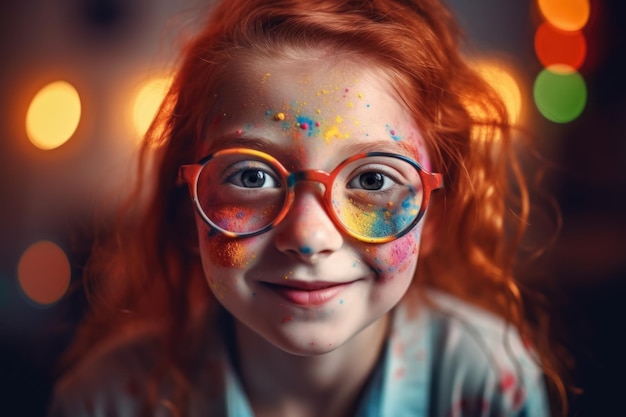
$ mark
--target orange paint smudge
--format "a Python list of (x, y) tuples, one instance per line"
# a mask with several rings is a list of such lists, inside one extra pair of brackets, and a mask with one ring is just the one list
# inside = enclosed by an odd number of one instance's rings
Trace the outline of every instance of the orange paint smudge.
[(248, 263), (248, 257), (244, 246), (241, 241), (232, 239), (225, 236), (216, 236), (211, 238), (210, 237), (208, 248), (212, 261), (217, 265), (230, 268), (240, 269)]

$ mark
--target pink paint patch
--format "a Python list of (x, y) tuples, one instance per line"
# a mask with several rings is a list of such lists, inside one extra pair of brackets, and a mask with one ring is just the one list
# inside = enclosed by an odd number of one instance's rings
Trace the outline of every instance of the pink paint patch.
[(308, 130), (309, 128), (309, 127), (308, 123), (305, 122), (300, 124), (300, 128), (303, 130)]
[(406, 241), (394, 241), (391, 250), (390, 258), (391, 265), (395, 265), (400, 270), (407, 260), (413, 253), (415, 246), (412, 241), (409, 246)]
[(511, 389), (516, 384), (516, 380), (515, 376), (511, 373), (510, 372), (506, 372), (501, 376), (500, 385), (500, 389), (505, 392)]
[(394, 355), (399, 357), (403, 356), (405, 352), (405, 348), (404, 343), (400, 342), (396, 342), (393, 347), (393, 351)]
[(399, 368), (395, 370), (393, 375), (395, 380), (401, 379), (404, 377), (406, 373), (404, 368)]

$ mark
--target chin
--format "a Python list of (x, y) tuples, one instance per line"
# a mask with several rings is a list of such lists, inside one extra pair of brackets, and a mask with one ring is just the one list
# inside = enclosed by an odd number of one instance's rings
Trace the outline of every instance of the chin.
[(334, 338), (315, 337), (310, 333), (304, 337), (299, 337), (295, 335), (279, 335), (274, 338), (267, 338), (266, 340), (277, 348), (287, 353), (297, 356), (317, 356), (326, 354), (331, 352), (342, 346), (346, 342), (332, 337)]

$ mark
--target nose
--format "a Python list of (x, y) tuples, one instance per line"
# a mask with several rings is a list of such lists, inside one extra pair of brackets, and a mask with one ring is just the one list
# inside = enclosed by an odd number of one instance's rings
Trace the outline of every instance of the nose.
[(288, 214), (278, 227), (275, 239), (275, 244), (278, 250), (282, 252), (298, 258), (303, 261), (312, 264), (322, 258), (330, 255), (342, 247), (344, 238), (331, 219), (325, 209), (323, 201), (323, 187), (318, 184), (310, 183), (300, 183), (296, 188), (294, 201)]

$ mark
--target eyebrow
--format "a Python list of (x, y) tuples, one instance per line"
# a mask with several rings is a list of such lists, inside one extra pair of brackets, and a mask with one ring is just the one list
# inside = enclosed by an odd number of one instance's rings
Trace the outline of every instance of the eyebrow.
[(279, 159), (286, 156), (287, 151), (283, 145), (279, 145), (269, 140), (258, 137), (227, 135), (216, 137), (211, 139), (211, 145), (208, 147), (207, 156), (223, 149), (238, 148), (247, 148), (262, 151), (271, 155)]
[(373, 140), (375, 141), (363, 142), (365, 143), (358, 142), (349, 144), (343, 149), (351, 155), (362, 153), (375, 152), (389, 152), (403, 154), (412, 158), (415, 158), (415, 150), (411, 146), (404, 142), (392, 142), (388, 140)]

